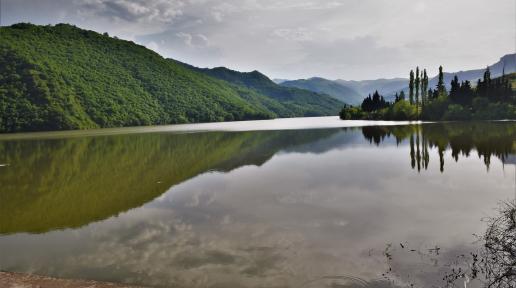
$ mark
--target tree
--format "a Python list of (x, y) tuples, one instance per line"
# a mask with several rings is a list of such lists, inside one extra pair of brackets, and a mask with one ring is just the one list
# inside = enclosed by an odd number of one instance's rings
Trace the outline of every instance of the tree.
[(403, 90), (401, 90), (399, 95), (399, 99), (401, 100), (405, 100), (405, 94)]
[(421, 90), (422, 98), (422, 107), (428, 100), (428, 93), (427, 95), (428, 89), (428, 76), (425, 68), (423, 71), (423, 77)]
[(433, 91), (430, 87), (427, 92), (428, 103), (429, 101), (430, 103), (430, 99), (433, 99), (434, 91), (434, 89)]
[(491, 79), (490, 74), (491, 76), (489, 67), (487, 67), (484, 73), (483, 78), (484, 82), (490, 83)]
[(492, 79), (491, 78), (489, 67), (487, 67), (485, 73), (484, 71), (483, 79), (479, 79), (477, 83), (477, 87), (476, 91), (478, 96), (487, 98), (492, 102), (500, 101), (503, 102), (514, 102), (513, 93), (509, 79), (505, 75), (505, 70), (500, 78)]
[(361, 105), (362, 110), (366, 112), (370, 112), (378, 110), (389, 107), (389, 102), (385, 101), (384, 97), (379, 94), (376, 90), (371, 97), (370, 93), (369, 96), (364, 99)]
[(467, 80), (462, 82), (460, 87), (459, 94), (460, 95), (459, 100), (460, 98), (459, 102), (464, 105), (470, 105), (474, 96), (474, 92), (471, 86), (471, 85), (470, 81)]
[(409, 89), (409, 100), (410, 104), (413, 104), (414, 102), (414, 73), (412, 69), (410, 72)]
[(437, 88), (438, 96), (446, 95), (446, 88), (444, 83), (444, 79), (443, 70), (442, 66), (439, 66), (439, 71)]
[(419, 98), (420, 80), (420, 76), (419, 67), (416, 67), (416, 71), (415, 86), (415, 103), (417, 107), (419, 104)]
[(459, 96), (460, 85), (458, 79), (457, 75), (455, 75), (451, 82), (451, 87), (449, 95), (450, 99), (455, 102), (458, 102)]

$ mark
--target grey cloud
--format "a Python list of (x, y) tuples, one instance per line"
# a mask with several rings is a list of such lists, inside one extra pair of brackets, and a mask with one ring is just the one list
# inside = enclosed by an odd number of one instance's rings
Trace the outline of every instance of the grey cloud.
[[(369, 75), (375, 78), (380, 78), (390, 72), (384, 68), (392, 69), (391, 65), (393, 67), (404, 63), (402, 48), (383, 46), (378, 43), (374, 37), (370, 36), (364, 36), (351, 39), (341, 39), (333, 41), (323, 42), (312, 42), (304, 43), (304, 50), (308, 52), (301, 61), (307, 63), (306, 68), (314, 75), (322, 75), (328, 77), (344, 70), (352, 70), (356, 78), (363, 78)], [(334, 63), (329, 66), (328, 63)]]
[(218, 22), (222, 22), (225, 16), (229, 14), (238, 12), (239, 10), (240, 9), (236, 6), (227, 2), (222, 3), (214, 6), (211, 10), (211, 14), (216, 21)]
[(305, 28), (300, 27), (298, 28), (280, 28), (273, 30), (272, 35), (275, 36), (279, 37), (285, 40), (292, 41), (308, 41), (312, 40), (312, 34), (309, 30)]
[(196, 65), (201, 66), (205, 63), (209, 62), (213, 64), (224, 65), (217, 60), (220, 59), (222, 53), (219, 47), (212, 45), (210, 38), (195, 29), (195, 28), (179, 26), (175, 29), (168, 30), (158, 33), (136, 37), (136, 41), (141, 43), (151, 49), (166, 57), (174, 58), (174, 59)]
[[(336, 74), (346, 78), (357, 79), (370, 77), (375, 78), (383, 78), (394, 70), (400, 73), (405, 73), (405, 65), (411, 66), (405, 58), (405, 48), (382, 45), (372, 36), (367, 36), (344, 39), (330, 39), (319, 34), (323, 32), (300, 28), (287, 29), (276, 29), (269, 36), (270, 41), (262, 45), (269, 45), (268, 50), (257, 53), (269, 53), (269, 51), (280, 51), (284, 56), (280, 58), (262, 57), (262, 67), (271, 74), (277, 74), (283, 71), (290, 71), (290, 73), (299, 73), (298, 77), (320, 76), (334, 79)], [(240, 62), (244, 63), (246, 55), (242, 55)], [(348, 71), (345, 75), (343, 71)]]
[(209, 46), (209, 41), (207, 37), (201, 34), (192, 34), (181, 32), (180, 32), (176, 34), (176, 36), (183, 39), (185, 44), (190, 47), (205, 47)]
[(294, 9), (303, 10), (320, 10), (336, 8), (344, 5), (346, 1), (342, 0), (332, 1), (314, 1), (306, 0), (308, 1), (292, 0), (285, 0), (281, 1), (269, 0), (264, 0), (260, 1), (246, 1), (245, 7), (248, 9), (276, 10)]
[(79, 2), (80, 12), (103, 17), (107, 17), (116, 20), (121, 19), (129, 22), (134, 21), (140, 22), (141, 21), (150, 22), (155, 21), (168, 23), (183, 13), (181, 9), (185, 5), (180, 1), (153, 0), (151, 1), (138, 0), (134, 1), (124, 0), (86, 0)]
[(481, 0), (459, 0), (455, 1), (435, 0), (399, 0), (391, 1), (357, 0), (178, 0), (79, 0), (72, 1), (54, 0), (2, 0), (2, 25), (23, 21), (28, 21), (43, 24), (67, 22), (148, 45), (166, 57), (176, 57), (197, 66), (208, 67), (224, 65), (233, 69), (250, 71), (257, 69), (272, 77), (287, 78), (303, 78), (313, 76), (350, 79), (405, 77), (408, 70), (416, 65), (427, 67), (430, 74), (435, 74), (438, 66), (443, 65), (448, 72), (483, 67), (498, 60), (503, 55), (514, 51), (514, 0), (500, 0), (495, 4)]

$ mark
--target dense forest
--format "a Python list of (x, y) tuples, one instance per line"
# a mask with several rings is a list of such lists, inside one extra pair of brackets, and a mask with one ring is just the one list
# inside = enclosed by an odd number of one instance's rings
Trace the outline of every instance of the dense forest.
[(394, 103), (386, 102), (382, 96), (376, 91), (374, 95), (365, 98), (359, 107), (345, 105), (340, 114), (340, 119), (397, 120), (485, 120), (516, 119), (516, 72), (493, 79), (488, 68), (484, 72), (483, 78), (474, 83), (466, 80), (459, 82), (457, 75), (451, 80), (451, 89), (447, 91), (444, 79), (442, 65), (439, 69), (438, 82), (435, 88), (429, 87), (429, 81), (426, 69), (421, 71), (417, 67), (415, 73), (412, 69), (409, 74), (409, 94), (407, 99), (404, 92), (396, 93)]
[(223, 67), (218, 67), (210, 69), (206, 68), (198, 68), (182, 63), (183, 65), (207, 75), (241, 87), (245, 87), (253, 91), (271, 98), (282, 103), (288, 111), (275, 111), (282, 113), (283, 117), (300, 115), (307, 116), (314, 116), (321, 115), (320, 110), (330, 111), (334, 111), (335, 116), (338, 112), (338, 110), (335, 111), (334, 103), (340, 103), (339, 101), (335, 101), (334, 98), (323, 93), (318, 93), (307, 90), (294, 87), (287, 87), (277, 84), (263, 74), (258, 71), (246, 72), (239, 72)]
[(58, 130), (182, 123), (261, 119), (280, 117), (336, 115), (342, 103), (328, 96), (299, 90), (293, 92), (290, 98), (283, 99), (262, 93), (258, 90), (219, 79), (161, 56), (145, 47), (104, 34), (85, 30), (66, 24), (43, 26), (22, 23), (0, 28), (0, 132)]

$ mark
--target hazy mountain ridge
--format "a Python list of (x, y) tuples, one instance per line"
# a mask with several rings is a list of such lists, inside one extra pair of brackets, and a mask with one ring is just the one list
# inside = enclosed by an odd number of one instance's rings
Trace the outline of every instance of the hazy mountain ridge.
[(287, 81), (291, 81), (288, 79), (279, 78), (275, 78), (271, 80), (277, 84), (280, 84)]
[(384, 95), (393, 95), (397, 92), (404, 88), (408, 84), (408, 79), (400, 78), (385, 79), (381, 78), (383, 79), (355, 81), (357, 80), (345, 80), (339, 79), (334, 81), (340, 84), (354, 89), (360, 93), (362, 97), (359, 102), (360, 103), (367, 95), (372, 94), (377, 91)]
[(309, 79), (303, 80), (285, 81), (280, 84), (283, 86), (288, 87), (299, 88), (308, 90), (329, 95), (343, 102), (350, 104), (355, 104), (359, 103), (362, 99), (361, 94), (354, 89), (341, 84), (336, 81), (333, 81), (318, 77), (314, 77)]
[[(408, 93), (408, 78), (377, 79), (373, 80), (344, 80), (340, 79), (334, 80), (330, 80), (318, 77), (306, 79), (292, 80), (279, 79), (275, 80), (282, 85), (294, 86), (314, 91), (318, 91), (325, 88), (318, 83), (325, 83), (329, 82), (336, 83), (342, 87), (354, 90), (358, 94), (360, 98), (350, 98), (354, 100), (343, 99), (338, 93), (327, 90), (327, 94), (350, 104), (359, 104), (363, 98), (377, 90), (388, 99), (392, 100), (396, 92), (404, 91)], [(491, 72), (491, 76), (494, 78), (501, 76), (505, 68), (505, 74), (510, 74), (516, 72), (516, 53), (514, 54), (508, 54), (500, 58), (498, 62), (488, 66)], [(455, 75), (462, 81), (468, 80), (475, 86), (478, 79), (482, 78), (486, 68), (480, 68), (478, 69), (444, 73), (444, 81), (448, 90), (450, 87), (450, 83)], [(429, 79), (429, 88), (435, 89), (439, 77), (436, 76)]]
[[(516, 53), (513, 54), (508, 54), (501, 57), (499, 61), (491, 65), (487, 66), (490, 70), (491, 76), (493, 78), (501, 77), (504, 71), (506, 75), (516, 72)], [(450, 86), (450, 82), (456, 74), (459, 80), (459, 81), (463, 81), (468, 80), (474, 85), (476, 85), (477, 80), (482, 78), (485, 71), (487, 67), (471, 70), (462, 71), (454, 72), (444, 72), (444, 81), (448, 89)], [(429, 86), (433, 88), (437, 85), (438, 79), (438, 75), (429, 80)]]

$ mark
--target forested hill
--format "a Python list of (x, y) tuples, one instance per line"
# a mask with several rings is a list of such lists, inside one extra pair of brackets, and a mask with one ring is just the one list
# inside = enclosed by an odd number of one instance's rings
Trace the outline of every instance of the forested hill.
[(282, 82), (281, 85), (287, 87), (295, 87), (305, 89), (316, 92), (320, 93), (324, 93), (330, 95), (339, 100), (349, 104), (355, 105), (361, 103), (361, 102), (366, 94), (362, 94), (358, 92), (354, 89), (347, 86), (341, 84), (336, 81), (328, 80), (323, 78), (317, 77), (306, 79), (302, 79)]
[(295, 99), (284, 101), (259, 93), (253, 89), (223, 81), (164, 58), (143, 46), (65, 24), (50, 26), (40, 26), (29, 24), (16, 24), (9, 27), (0, 27), (0, 132), (56, 130), (180, 123), (260, 119), (279, 117), (323, 115), (335, 115), (340, 105), (340, 101), (332, 105), (312, 103), (297, 103)]
[(286, 106), (290, 111), (294, 111), (299, 115), (313, 116), (320, 111), (319, 113), (326, 110), (333, 111), (334, 107), (343, 105), (343, 103), (328, 95), (294, 87), (287, 87), (279, 85), (258, 71), (246, 72), (235, 71), (224, 67), (218, 67), (211, 69), (194, 67), (187, 64), (181, 63), (187, 67), (194, 69), (200, 72), (235, 85), (242, 86), (261, 94), (270, 97)]

